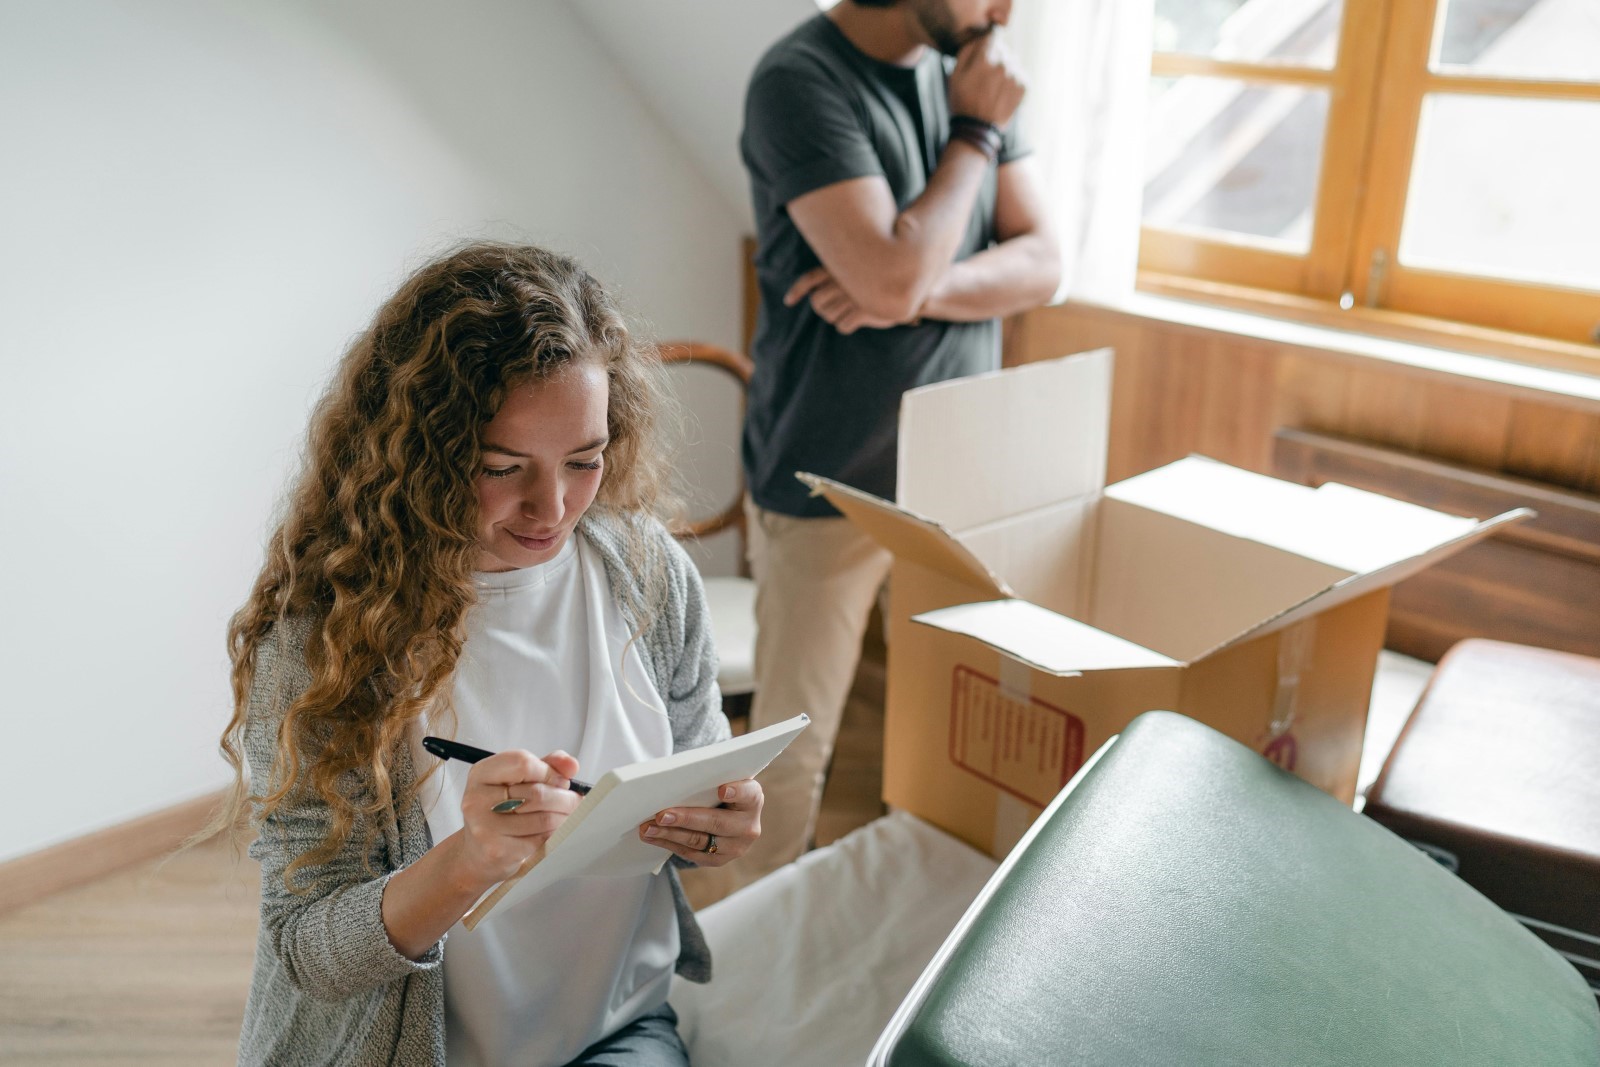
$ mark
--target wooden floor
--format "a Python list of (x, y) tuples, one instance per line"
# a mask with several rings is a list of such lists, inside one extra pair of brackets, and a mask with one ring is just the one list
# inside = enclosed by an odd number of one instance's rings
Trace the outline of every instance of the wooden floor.
[(224, 1064), (233, 1062), (253, 954), (258, 896), (257, 873), (252, 861), (235, 863), (227, 846), (206, 846), (159, 863), (151, 863), (0, 916), (0, 1064)]
[[(0, 915), (0, 1063), (9, 1067), (37, 1064), (80, 1065), (126, 1064), (211, 1065), (233, 1063), (249, 980), (257, 921), (258, 868), (248, 857), (236, 861), (227, 845), (211, 844)], [(883, 710), (880, 685), (859, 685), (847, 707), (817, 834), (823, 845), (880, 815)]]

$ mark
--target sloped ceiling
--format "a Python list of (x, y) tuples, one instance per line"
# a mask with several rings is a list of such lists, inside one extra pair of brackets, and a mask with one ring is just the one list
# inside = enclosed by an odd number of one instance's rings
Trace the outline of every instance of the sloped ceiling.
[(818, 11), (816, 0), (568, 0), (573, 11), (624, 73), (644, 103), (683, 146), (747, 231), (754, 229), (746, 181), (737, 146), (745, 85), (760, 55), (786, 31)]

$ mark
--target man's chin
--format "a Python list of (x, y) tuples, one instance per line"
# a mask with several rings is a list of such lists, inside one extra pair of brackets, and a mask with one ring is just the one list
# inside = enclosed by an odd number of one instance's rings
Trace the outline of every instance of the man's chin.
[(958, 34), (941, 31), (932, 32), (933, 45), (939, 52), (947, 56), (956, 57), (966, 45), (985, 36), (992, 31), (993, 27), (968, 30)]

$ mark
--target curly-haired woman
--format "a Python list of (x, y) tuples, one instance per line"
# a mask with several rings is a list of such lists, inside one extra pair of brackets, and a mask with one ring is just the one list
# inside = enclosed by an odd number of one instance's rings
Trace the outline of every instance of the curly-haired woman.
[[(224, 823), (250, 812), (263, 876), (260, 936), (239, 1054), (243, 1063), (435, 1064), (686, 1063), (666, 994), (673, 970), (699, 982), (709, 978), (709, 953), (681, 891), (674, 864), (721, 864), (742, 854), (758, 836), (762, 791), (754, 780), (727, 784), (720, 809), (669, 809), (638, 831), (676, 856), (661, 875), (565, 881), (445, 944), (447, 933), (486, 890), (515, 872), (578, 803), (568, 779), (725, 738), (702, 588), (691, 564), (654, 516), (661, 499), (663, 459), (655, 447), (655, 355), (632, 340), (602, 287), (569, 259), (534, 247), (475, 244), (422, 268), (399, 289), (349, 351), (312, 420), (304, 467), (250, 596), (229, 627), (235, 709), (222, 744), (239, 775)], [(449, 733), (499, 753), (475, 764), (439, 763), (418, 747), (427, 732)]]

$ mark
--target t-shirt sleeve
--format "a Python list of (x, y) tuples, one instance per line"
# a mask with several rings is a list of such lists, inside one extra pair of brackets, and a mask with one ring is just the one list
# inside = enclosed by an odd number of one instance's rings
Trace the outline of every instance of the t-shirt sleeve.
[(769, 67), (757, 73), (748, 90), (741, 148), (746, 165), (754, 177), (768, 187), (777, 201), (785, 204), (808, 192), (848, 179), (883, 174), (882, 166), (856, 112), (842, 88), (824, 73), (785, 65)]

